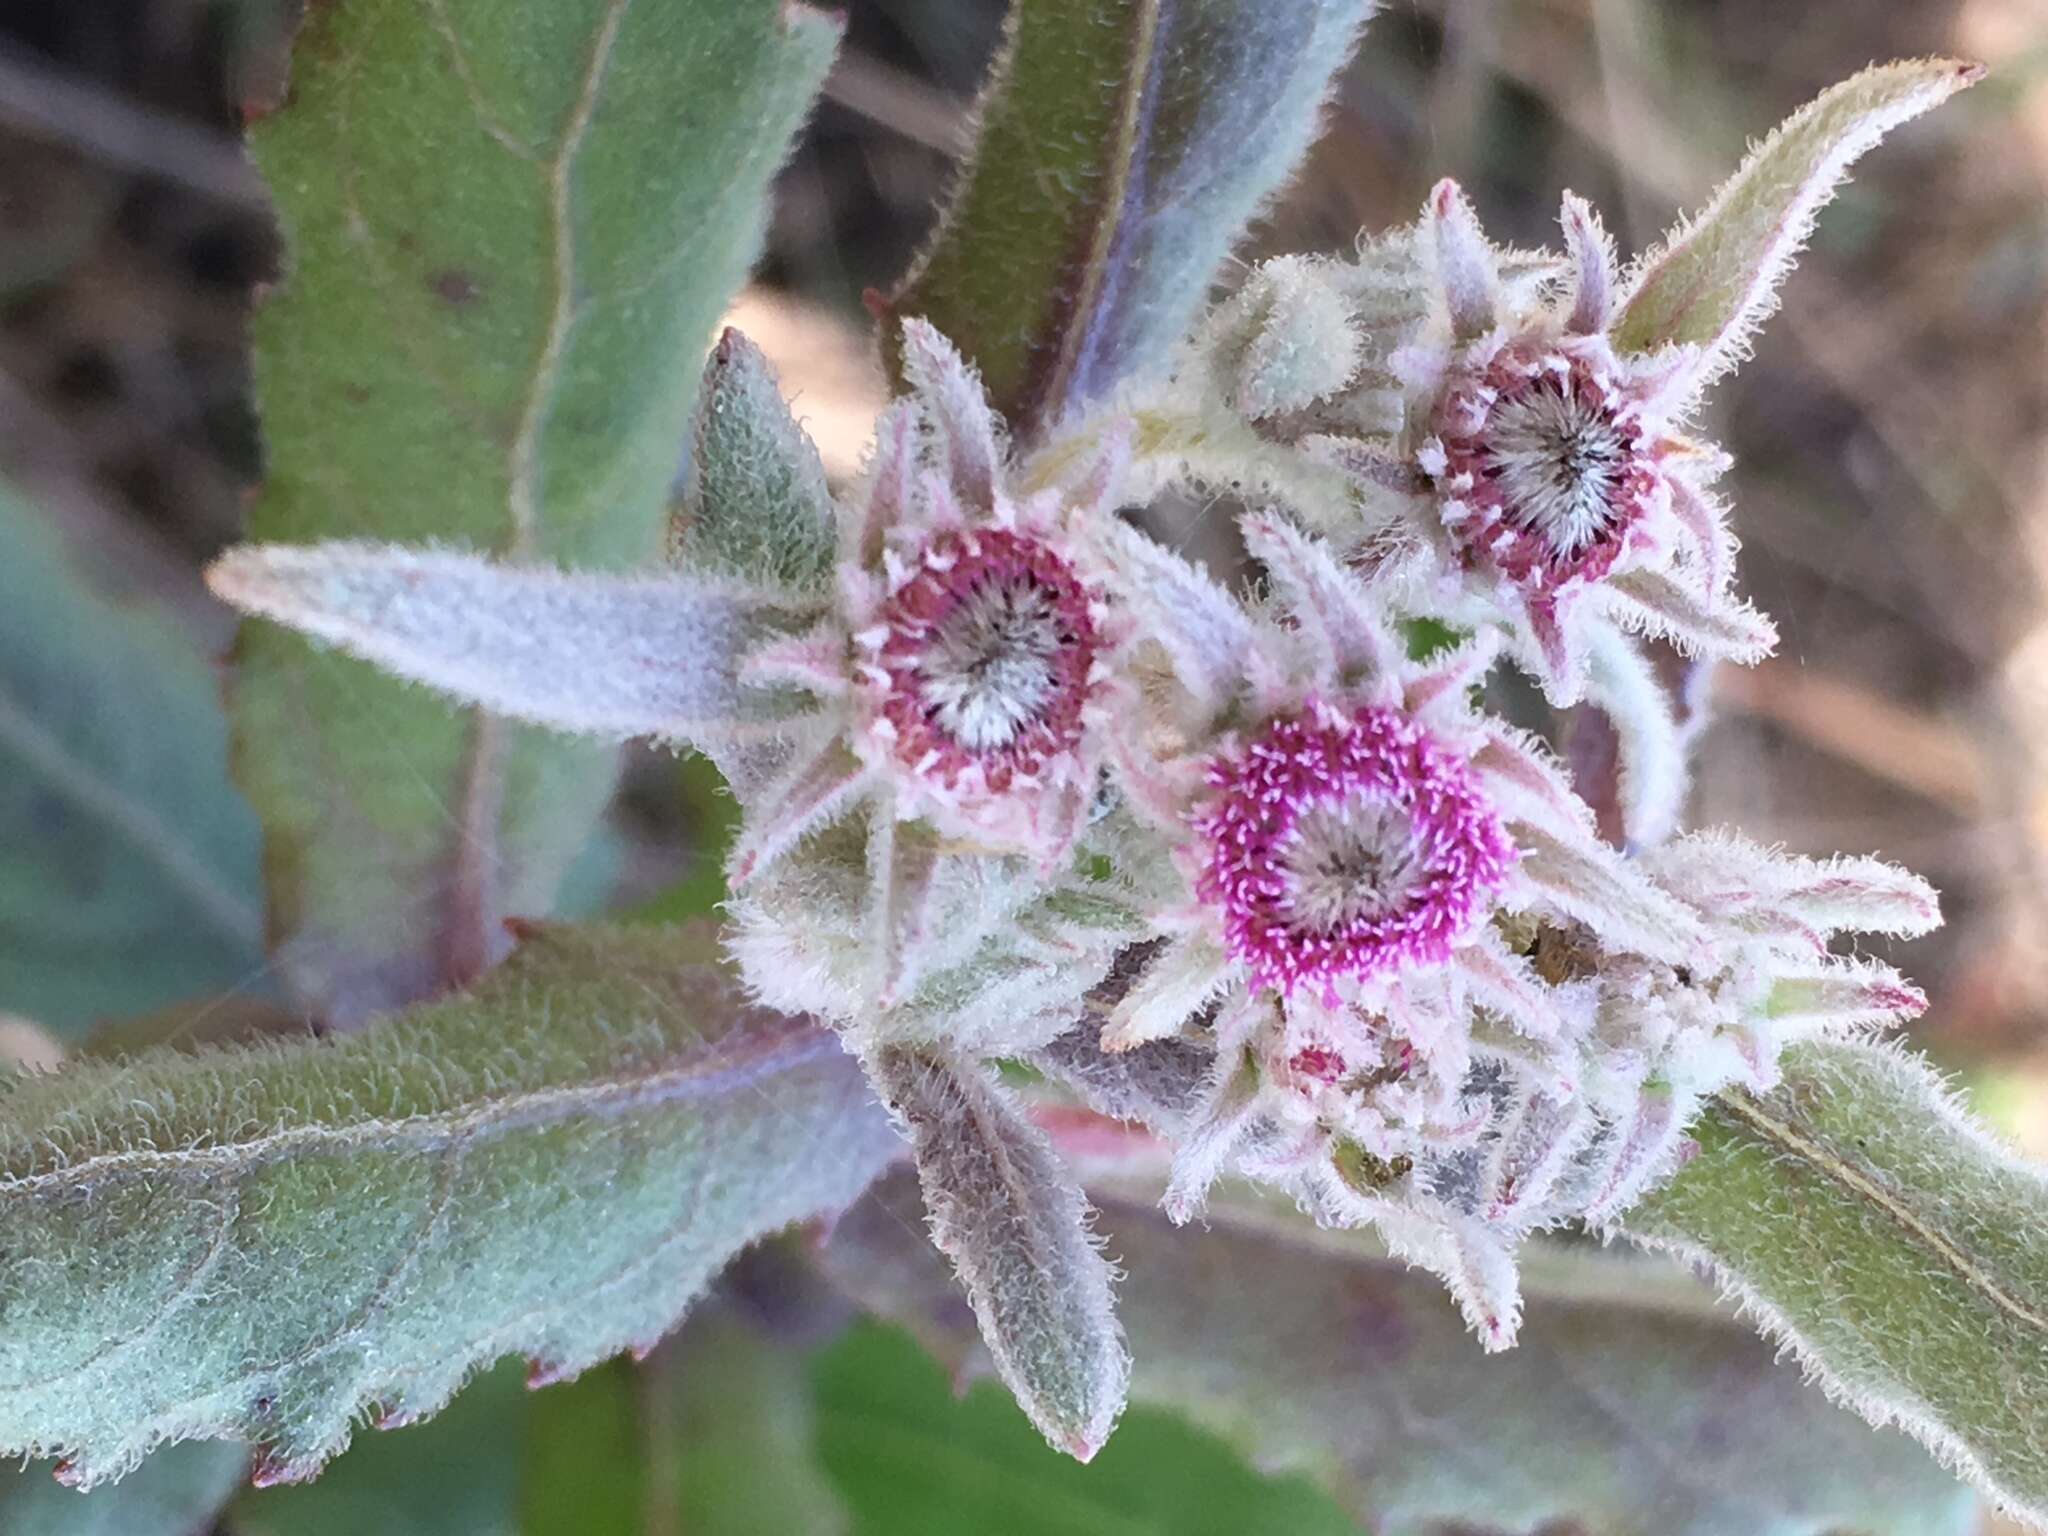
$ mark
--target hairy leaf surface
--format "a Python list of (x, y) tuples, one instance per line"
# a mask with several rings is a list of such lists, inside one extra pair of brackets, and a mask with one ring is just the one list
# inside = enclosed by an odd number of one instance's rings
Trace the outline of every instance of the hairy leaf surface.
[(727, 329), (707, 362), (696, 412), (688, 473), (672, 521), (672, 546), (680, 562), (694, 569), (730, 572), (744, 580), (800, 590), (821, 590), (829, 579), (836, 550), (833, 508), (819, 451), (795, 419), (765, 355), (741, 333)]
[(2048, 1528), (2048, 1180), (2039, 1166), (2022, 1162), (1963, 1110), (1927, 1063), (1893, 1046), (1824, 1041), (1787, 1053), (1781, 1088), (1761, 1098), (1730, 1095), (1694, 1128), (1702, 1150), (1672, 1183), (1625, 1219), (1628, 1236), (1712, 1264), (1730, 1291), (1840, 1399), (1877, 1422), (1897, 1422), (2042, 1528)]
[(193, 994), (224, 991), (260, 972), (263, 958), (256, 821), (226, 777), (226, 730), (215, 680), (191, 643), (155, 614), (122, 606), (95, 591), (68, 557), (53, 529), (19, 498), (0, 486), (0, 861), (0, 1013), (20, 1013), (73, 1040), (101, 1017), (163, 1006)]
[[(1118, 1295), (1134, 1358), (1133, 1401), (1175, 1409), (1233, 1443), (1264, 1468), (1313, 1472), (1375, 1536), (1436, 1536), (1447, 1527), (1533, 1531), (1557, 1522), (1613, 1536), (1808, 1536), (1849, 1529), (1867, 1536), (1966, 1536), (1975, 1529), (1976, 1499), (1907, 1441), (1832, 1407), (1696, 1284), (1661, 1266), (1591, 1249), (1527, 1253), (1527, 1310), (1516, 1349), (1484, 1355), (1435, 1279), (1389, 1260), (1364, 1234), (1317, 1231), (1292, 1211), (1232, 1193), (1211, 1203), (1208, 1230), (1174, 1227), (1147, 1202), (1095, 1186), (1110, 1249), (1126, 1273)], [(823, 1262), (856, 1296), (957, 1358), (967, 1338), (938, 1266), (918, 1259), (901, 1223), (917, 1209), (910, 1180), (890, 1175), (838, 1222)]]
[(732, 1252), (765, 1232), (851, 1199), (898, 1146), (855, 1065), (825, 1031), (745, 1005), (736, 982), (672, 929), (543, 928), (474, 991), (339, 1039), (81, 1065), (0, 1094), (0, 1453), (66, 1454), (85, 1484), (124, 1473), (156, 1443), (193, 1437), (239, 1437), (264, 1444), (263, 1477), (307, 1476), (348, 1441), (353, 1415), (371, 1404), (399, 1421), (437, 1411), (474, 1369), (511, 1352), (532, 1356), (542, 1380), (660, 1337)]
[[(253, 132), (253, 149), (277, 197), (289, 251), (283, 287), (256, 315), (254, 360), (271, 463), (248, 533), (267, 542), (347, 537), (447, 544), (519, 560), (618, 568), (655, 559), (708, 334), (759, 248), (766, 188), (831, 56), (837, 28), (820, 14), (776, 0), (580, 0), (510, 5), (491, 0), (355, 0), (311, 7), (296, 46), (290, 102)], [(272, 928), (289, 978), (317, 1011), (344, 1023), (470, 978), (497, 955), (500, 916), (543, 914), (609, 792), (611, 752), (461, 710), (259, 624), (244, 631), (236, 706), (236, 769), (265, 820)]]
[(1047, 1440), (1086, 1462), (1101, 1447), (1124, 1404), (1130, 1364), (1113, 1311), (1110, 1268), (1089, 1236), (1087, 1203), (1044, 1137), (980, 1064), (929, 1051), (892, 1048), (876, 1053), (870, 1070), (911, 1142), (934, 1244), (953, 1264), (1001, 1377)]
[(1159, 361), (1182, 334), (1234, 240), (1308, 149), (1331, 78), (1344, 64), (1372, 0), (1020, 0), (980, 113), (980, 141), (939, 235), (890, 304), (894, 312), (927, 317), (979, 367), (995, 406), (1028, 439), (1070, 407), (1102, 397), (1121, 379)]
[(1616, 345), (1632, 351), (1676, 344), (1700, 348), (1708, 376), (1731, 366), (1753, 329), (1776, 305), (1776, 290), (1823, 208), (1856, 160), (1896, 126), (1932, 108), (1983, 75), (1982, 67), (1944, 59), (1899, 62), (1871, 68), (1831, 88), (1790, 118), (1756, 148), (1695, 221), (1681, 227), (1639, 264), (1614, 331)]

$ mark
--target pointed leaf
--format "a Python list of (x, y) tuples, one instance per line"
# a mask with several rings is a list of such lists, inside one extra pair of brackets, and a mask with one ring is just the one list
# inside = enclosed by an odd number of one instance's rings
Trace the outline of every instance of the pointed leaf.
[(216, 681), (193, 644), (155, 614), (119, 606), (91, 589), (54, 534), (27, 505), (0, 486), (0, 849), (0, 1013), (21, 1013), (74, 1040), (101, 1017), (166, 1006), (194, 994), (224, 992), (259, 975), (263, 962), (258, 827), (226, 776), (226, 732)]
[(1087, 1462), (1102, 1445), (1124, 1404), (1129, 1365), (1112, 1307), (1110, 1269), (1088, 1231), (1088, 1205), (1042, 1135), (978, 1065), (954, 1061), (935, 1052), (880, 1051), (872, 1064), (880, 1088), (912, 1143), (935, 1246), (953, 1262), (1001, 1377), (1048, 1442)]
[(738, 678), (739, 658), (773, 617), (795, 622), (803, 616), (786, 593), (690, 575), (601, 576), (503, 564), (468, 555), (336, 541), (313, 546), (243, 545), (227, 553), (207, 573), (214, 592), (243, 609), (343, 648), (391, 673), (501, 714), (568, 732), (618, 739), (643, 736), (698, 744), (765, 728), (777, 715), (773, 701), (743, 694)]
[(223, 1436), (263, 1442), (270, 1480), (306, 1476), (349, 1441), (352, 1419), (369, 1404), (400, 1420), (436, 1412), (476, 1367), (514, 1351), (531, 1356), (543, 1381), (662, 1335), (731, 1252), (771, 1229), (850, 1200), (896, 1148), (855, 1067), (827, 1032), (744, 1004), (737, 982), (705, 960), (710, 940), (670, 929), (546, 928), (531, 933), (509, 963), (469, 993), (340, 1038), (200, 1054), (152, 1053), (118, 1065), (87, 1063), (11, 1085), (0, 1109), (0, 1454), (63, 1452), (85, 1485), (120, 1475), (161, 1440)]
[(728, 328), (707, 362), (697, 410), (688, 477), (672, 530), (676, 555), (690, 567), (729, 572), (746, 581), (808, 589), (820, 588), (830, 577), (836, 537), (830, 496), (818, 450), (793, 417), (766, 357), (746, 336)]
[(939, 235), (891, 302), (894, 312), (925, 317), (966, 352), (1021, 439), (1031, 439), (1070, 407), (1103, 398), (1120, 380), (1159, 362), (1185, 331), (1213, 276), (1246, 223), (1290, 173), (1316, 134), (1322, 101), (1372, 5), (1361, 0), (1021, 0), (979, 114), (980, 142)]
[(1678, 228), (1640, 263), (1614, 330), (1614, 343), (1622, 350), (1646, 351), (1674, 343), (1701, 347), (1704, 377), (1726, 370), (1776, 302), (1776, 290), (1823, 208), (1854, 162), (1894, 127), (1932, 108), (1982, 76), (1982, 66), (1943, 59), (1905, 61), (1869, 69), (1825, 92), (1776, 129), (1750, 156), (1696, 219)]
[[(277, 198), (288, 251), (283, 284), (254, 317), (255, 366), (270, 463), (248, 530), (260, 541), (434, 540), (523, 562), (625, 568), (656, 559), (706, 341), (760, 246), (766, 191), (834, 49), (835, 25), (785, 0), (573, 0), (517, 6), (486, 0), (353, 0), (306, 8), (287, 105), (252, 131), (252, 149)], [(499, 918), (548, 912), (564, 869), (590, 833), (610, 788), (613, 751), (462, 713), (275, 631), (252, 629), (243, 636), (235, 698), (236, 771), (265, 822), (272, 928), (289, 981), (312, 1010), (345, 1024), (469, 978), (499, 954)]]
[(1693, 1128), (1701, 1150), (1672, 1183), (1623, 1219), (1627, 1236), (1713, 1265), (1730, 1292), (1838, 1398), (1877, 1422), (1896, 1422), (2036, 1524), (2048, 1530), (2048, 1204), (2044, 1170), (2016, 1158), (1966, 1113), (1927, 1063), (1891, 1045), (1814, 1042), (1786, 1053), (1782, 1086), (1761, 1098), (1732, 1093)]
[[(1176, 1409), (1270, 1470), (1311, 1472), (1376, 1536), (1439, 1536), (1451, 1529), (1584, 1530), (1607, 1536), (1812, 1536), (1834, 1530), (1868, 1536), (1973, 1536), (1978, 1501), (1898, 1434), (1874, 1431), (1825, 1401), (1687, 1277), (1663, 1266), (1589, 1249), (1525, 1249), (1526, 1315), (1516, 1349), (1485, 1355), (1434, 1278), (1393, 1262), (1363, 1233), (1316, 1230), (1290, 1209), (1238, 1195), (1211, 1205), (1207, 1228), (1174, 1228), (1139, 1196), (1102, 1193), (1103, 1216), (1128, 1275), (1120, 1290), (1134, 1355), (1134, 1420), (1148, 1404)], [(907, 1267), (915, 1192), (901, 1173), (882, 1180), (837, 1223), (820, 1262), (856, 1299), (905, 1322), (926, 1342), (963, 1329), (935, 1265), (918, 1280)]]

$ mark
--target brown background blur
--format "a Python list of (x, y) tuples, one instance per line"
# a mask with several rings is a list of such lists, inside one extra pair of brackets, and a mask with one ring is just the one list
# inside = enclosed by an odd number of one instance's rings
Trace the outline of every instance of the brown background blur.
[[(1373, 25), (1312, 163), (1256, 239), (1256, 250), (1343, 248), (1357, 230), (1411, 217), (1437, 175), (1459, 176), (1497, 238), (1550, 242), (1560, 189), (1591, 195), (1628, 252), (1639, 250), (1734, 167), (1744, 145), (1825, 85), (1875, 59), (1940, 51), (1985, 59), (1989, 80), (1874, 153), (1833, 209), (1748, 366), (1717, 392), (1708, 426), (1738, 457), (1732, 480), (1749, 593), (1778, 620), (1786, 642), (1776, 661), (1716, 680), (1718, 719), (1704, 739), (1694, 820), (1732, 822), (1803, 852), (1874, 851), (1913, 864), (1943, 887), (1949, 927), (1896, 956), (1934, 995), (1923, 1042), (1969, 1078), (1982, 1106), (2040, 1154), (2048, 1151), (2048, 191), (2048, 0), (1398, 0)], [(169, 595), (210, 641), (228, 630), (196, 584), (198, 564), (232, 537), (261, 460), (242, 346), (250, 294), (277, 266), (262, 190), (234, 142), (239, 106), (274, 79), (283, 0), (10, 0), (0, 7), (0, 465), (102, 554), (111, 577)], [(996, 0), (859, 0), (826, 98), (783, 182), (763, 283), (740, 306), (838, 473), (855, 465), (880, 389), (856, 296), (895, 277), (927, 228), (998, 20)], [(692, 831), (649, 764), (620, 814), (653, 871), (684, 857)]]

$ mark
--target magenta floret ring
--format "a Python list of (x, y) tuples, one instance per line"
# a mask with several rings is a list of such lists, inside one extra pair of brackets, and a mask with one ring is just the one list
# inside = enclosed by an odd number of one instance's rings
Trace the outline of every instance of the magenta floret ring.
[(1214, 796), (1191, 823), (1207, 846), (1197, 892), (1221, 910), (1227, 948), (1250, 969), (1253, 982), (1289, 994), (1306, 983), (1333, 999), (1339, 981), (1368, 979), (1447, 960), (1458, 941), (1490, 908), (1517, 853), (1465, 759), (1396, 709), (1366, 708), (1348, 713), (1311, 701), (1300, 713), (1274, 721), (1244, 745), (1213, 760), (1206, 775)]

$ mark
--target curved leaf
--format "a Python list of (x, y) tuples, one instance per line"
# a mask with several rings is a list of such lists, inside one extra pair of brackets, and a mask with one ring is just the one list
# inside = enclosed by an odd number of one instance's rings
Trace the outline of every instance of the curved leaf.
[(1925, 112), (1983, 76), (1982, 66), (1944, 59), (1902, 61), (1866, 70), (1826, 91), (1785, 122), (1755, 149), (1697, 219), (1676, 229), (1638, 264), (1613, 331), (1617, 347), (1640, 351), (1673, 344), (1701, 348), (1700, 374), (1708, 377), (1728, 367), (1756, 326), (1775, 307), (1775, 292), (1814, 224), (1853, 162), (1896, 126)]
[(1088, 1204), (1039, 1131), (980, 1065), (931, 1052), (888, 1048), (874, 1056), (870, 1070), (912, 1144), (934, 1244), (954, 1265), (1000, 1375), (1046, 1440), (1086, 1462), (1101, 1448), (1124, 1404), (1129, 1367), (1111, 1298), (1111, 1271), (1088, 1231)]
[(1782, 1086), (1762, 1098), (1730, 1095), (1694, 1128), (1701, 1150), (1672, 1183), (1625, 1218), (1626, 1236), (1712, 1265), (1730, 1292), (1839, 1399), (1878, 1423), (1897, 1422), (2038, 1526), (2048, 1530), (2048, 1176), (2014, 1156), (1968, 1115), (1925, 1061), (1892, 1046), (1819, 1041), (1787, 1054)]
[[(290, 253), (284, 285), (255, 316), (255, 363), (270, 464), (248, 531), (260, 541), (302, 543), (338, 537), (448, 544), (519, 561), (616, 568), (645, 564), (658, 553), (706, 340), (760, 246), (767, 187), (834, 51), (836, 24), (786, 0), (564, 0), (511, 6), (492, 0), (356, 0), (308, 8), (287, 105), (252, 132), (252, 148), (277, 197)], [(265, 820), (272, 927), (286, 975), (316, 1012), (345, 1024), (471, 978), (500, 953), (499, 917), (549, 911), (563, 870), (591, 830), (611, 784), (611, 751), (461, 711), (275, 631), (251, 626), (242, 638), (235, 713), (237, 773)]]
[(0, 1454), (63, 1452), (83, 1485), (122, 1474), (158, 1442), (233, 1436), (266, 1444), (260, 1479), (308, 1476), (348, 1441), (353, 1415), (374, 1404), (388, 1423), (435, 1412), (476, 1368), (510, 1352), (530, 1355), (542, 1382), (661, 1336), (733, 1251), (769, 1230), (851, 1200), (898, 1146), (856, 1067), (828, 1032), (745, 1005), (737, 983), (674, 930), (542, 928), (473, 992), (338, 1039), (80, 1065), (0, 1094)]
[(939, 234), (889, 304), (894, 312), (926, 317), (978, 366), (998, 411), (1027, 439), (1072, 406), (1101, 398), (1120, 380), (1158, 361), (1181, 336), (1244, 225), (1292, 172), (1318, 130), (1321, 104), (1373, 5), (1371, 0), (1019, 0), (980, 112), (980, 141)]

